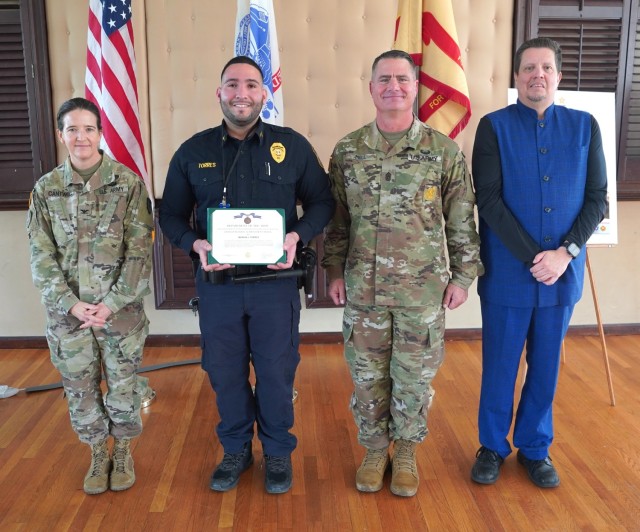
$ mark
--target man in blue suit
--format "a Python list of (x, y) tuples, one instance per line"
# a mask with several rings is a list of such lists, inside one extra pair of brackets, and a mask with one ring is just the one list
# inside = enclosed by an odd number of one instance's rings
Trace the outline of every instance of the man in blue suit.
[(561, 347), (574, 306), (582, 294), (585, 260), (585, 244), (604, 214), (607, 200), (606, 170), (600, 131), (596, 121), (590, 114), (554, 105), (554, 96), (561, 78), (561, 49), (557, 42), (547, 38), (535, 38), (522, 44), (515, 55), (514, 77), (518, 95), (517, 103), (489, 114), (481, 119), (476, 133), (472, 162), (473, 175), (480, 218), (481, 258), (487, 272), (478, 282), (483, 324), (483, 359), (482, 384), (478, 418), (480, 447), (471, 474), (473, 481), (491, 485), (497, 480), (502, 463), (512, 450), (507, 438), (513, 418), (515, 384), (522, 351), (526, 342), (527, 372), (515, 418), (513, 445), (518, 448), (518, 461), (525, 467), (532, 482), (542, 488), (558, 487), (559, 478), (548, 452), (553, 439), (552, 405), (557, 384)]

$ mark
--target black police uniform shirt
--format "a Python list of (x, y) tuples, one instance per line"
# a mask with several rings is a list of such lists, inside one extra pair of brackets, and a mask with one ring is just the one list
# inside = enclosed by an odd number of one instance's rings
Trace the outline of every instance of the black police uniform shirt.
[[(334, 204), (327, 174), (311, 145), (304, 137), (290, 128), (268, 124), (258, 120), (256, 128), (242, 141), (228, 135), (224, 124), (198, 133), (183, 143), (174, 155), (170, 163), (160, 208), (160, 226), (170, 242), (193, 256), (192, 247), (194, 240), (207, 238), (207, 209), (219, 207), (226, 187), (226, 202), (233, 208), (284, 208), (286, 232), (296, 231), (303, 243), (307, 243), (315, 236), (321, 233), (333, 214)], [(190, 225), (194, 204), (196, 208), (196, 228)], [(302, 218), (298, 218), (296, 205), (299, 199), (303, 212)]]

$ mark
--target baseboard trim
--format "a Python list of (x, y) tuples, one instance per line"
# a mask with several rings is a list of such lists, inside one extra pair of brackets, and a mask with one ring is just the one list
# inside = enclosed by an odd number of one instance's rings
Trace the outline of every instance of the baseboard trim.
[[(151, 335), (147, 338), (146, 347), (176, 347), (180, 346), (191, 347), (196, 347), (200, 345), (200, 335), (195, 334), (191, 335)], [(0, 337), (0, 349), (43, 349), (48, 347), (44, 336), (30, 337), (19, 336), (21, 337)], [(301, 333), (301, 344), (331, 344), (342, 343), (343, 339), (342, 332), (315, 332), (313, 333)], [(445, 340), (481, 340), (481, 328), (472, 329), (449, 329), (445, 331)], [(617, 336), (622, 335), (640, 335), (640, 323), (634, 324), (616, 324), (604, 326), (605, 335)], [(599, 336), (598, 326), (594, 325), (582, 325), (569, 327), (568, 336)]]

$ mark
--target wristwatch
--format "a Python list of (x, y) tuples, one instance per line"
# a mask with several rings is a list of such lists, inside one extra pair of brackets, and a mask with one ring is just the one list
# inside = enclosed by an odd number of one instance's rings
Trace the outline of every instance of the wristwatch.
[(581, 248), (574, 243), (570, 243), (569, 241), (564, 241), (562, 245), (566, 248), (567, 252), (571, 255), (572, 258), (576, 258), (579, 254), (581, 250)]

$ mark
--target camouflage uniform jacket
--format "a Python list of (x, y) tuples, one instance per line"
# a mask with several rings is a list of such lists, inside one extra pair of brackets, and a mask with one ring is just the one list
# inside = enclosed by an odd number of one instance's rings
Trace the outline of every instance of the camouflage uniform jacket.
[[(484, 271), (479, 258), (479, 241), (474, 218), (474, 193), (464, 156), (454, 141), (415, 119), (405, 136), (393, 148), (383, 137), (374, 122), (348, 135), (338, 142), (332, 155), (329, 172), (336, 204), (336, 212), (326, 231), (322, 265), (327, 269), (330, 280), (344, 276), (348, 299), (352, 304), (390, 306), (439, 306), (450, 277), (453, 284), (465, 289)], [(448, 268), (445, 253), (445, 243), (449, 258)]]
[(138, 307), (143, 296), (149, 293), (153, 221), (151, 205), (144, 185), (139, 177), (123, 165), (103, 154), (102, 164), (86, 184), (72, 168), (69, 160), (38, 180), (32, 193), (27, 222), (27, 229), (30, 241), (32, 274), (50, 318), (66, 314), (80, 300), (94, 304), (102, 301), (114, 314), (135, 301)]

